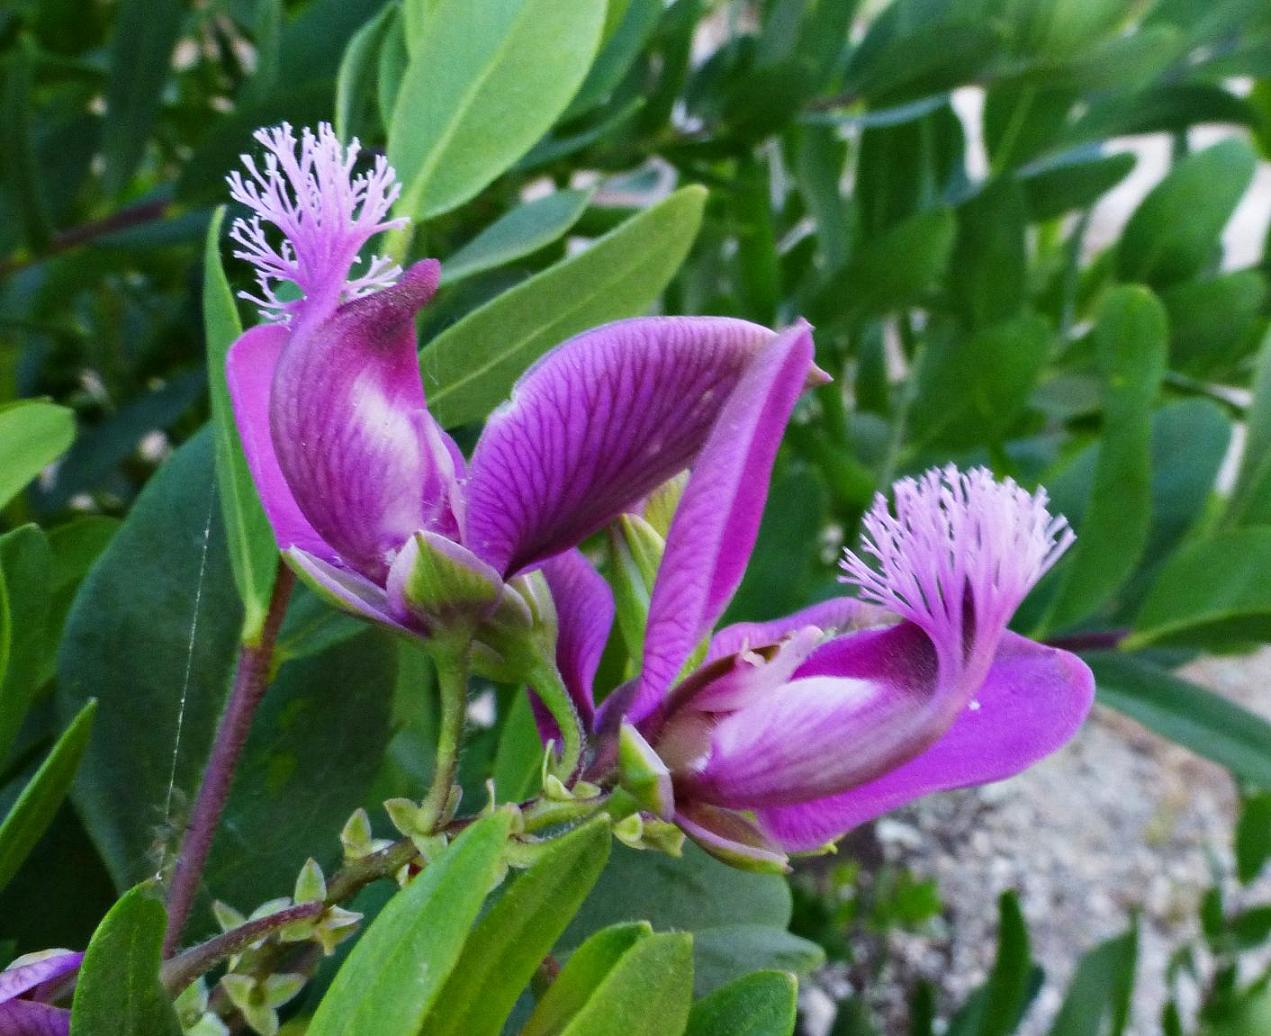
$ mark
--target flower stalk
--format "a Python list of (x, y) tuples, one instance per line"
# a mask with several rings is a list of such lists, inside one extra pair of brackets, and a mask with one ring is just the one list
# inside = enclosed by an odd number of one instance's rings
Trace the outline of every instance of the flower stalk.
[(194, 810), (185, 834), (168, 889), (167, 904), (168, 919), (163, 954), (168, 958), (175, 951), (199, 887), (215, 833), (231, 788), (235, 771), (248, 737), (254, 715), (268, 687), (272, 673), (274, 649), (294, 581), (291, 571), (280, 562), (263, 627), (256, 642), (242, 644), (233, 686), (218, 726), (210, 755), (204, 770)]
[(455, 796), (455, 786), (464, 721), (468, 676), (465, 652), (434, 652), (436, 664), (441, 711), (438, 735), (435, 770), (430, 788), (421, 808), (421, 820), (424, 829), (432, 833), (447, 823), (450, 818), (452, 800)]

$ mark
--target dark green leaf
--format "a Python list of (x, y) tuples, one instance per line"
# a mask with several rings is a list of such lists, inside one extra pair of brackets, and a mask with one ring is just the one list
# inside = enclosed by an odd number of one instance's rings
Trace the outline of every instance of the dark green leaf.
[[(589, 111), (608, 100), (627, 73), (656, 28), (664, 7), (662, 0), (629, 0), (610, 34), (605, 32), (603, 45), (585, 79), (562, 117), (564, 122)], [(614, 0), (610, 0), (607, 18), (612, 19), (619, 6)]]
[[(510, 814), (500, 810), (468, 828), (447, 851), (401, 892), (397, 893), (358, 942), (337, 975), (307, 1030), (307, 1036), (415, 1036), (459, 961), (470, 930), (491, 885), (496, 879), (510, 829)], [(448, 1007), (460, 1006), (449, 1000)]]
[(695, 990), (700, 995), (708, 993), (740, 975), (759, 970), (778, 970), (805, 975), (825, 962), (825, 951), (817, 944), (788, 932), (785, 928), (766, 924), (737, 924), (713, 927), (696, 931), (694, 939), (695, 973)]
[(780, 972), (764, 971), (744, 976), (729, 983), (694, 1004), (690, 1015), (686, 1036), (789, 1036), (795, 1031), (797, 984), (792, 975)]
[(171, 68), (171, 59), (185, 15), (185, 4), (180, 0), (121, 0), (115, 23), (109, 81), (106, 94), (106, 120), (103, 132), (105, 165), (104, 186), (108, 195), (118, 195), (123, 191), (143, 157)]
[(1151, 409), (1165, 370), (1167, 317), (1159, 301), (1146, 289), (1128, 285), (1109, 292), (1099, 310), (1094, 335), (1097, 360), (1104, 380), (1103, 398), (1104, 422), (1100, 448), (1090, 500), (1077, 532), (1079, 538), (1059, 576), (1059, 588), (1045, 624), (1047, 629), (1063, 629), (1088, 615), (1111, 596), (1133, 572), (1149, 536), (1151, 513), (1150, 429)]
[(596, 992), (604, 979), (636, 943), (652, 934), (652, 928), (645, 922), (632, 922), (608, 927), (592, 935), (572, 954), (562, 970), (543, 995), (530, 1018), (520, 1032), (520, 1036), (557, 1036)]
[(511, 210), (450, 256), (442, 265), (442, 284), (449, 285), (480, 272), (510, 263), (534, 252), (557, 240), (575, 224), (590, 201), (593, 192), (588, 189), (559, 191)]
[(71, 1036), (180, 1036), (181, 1026), (159, 979), (162, 943), (167, 917), (153, 887), (142, 885), (127, 892), (104, 918), (88, 945), (78, 976), (71, 1014)]
[(89, 735), (96, 706), (95, 701), (90, 701), (60, 737), (0, 824), (0, 889), (5, 887), (49, 827), (69, 790)]
[(561, 1036), (679, 1036), (684, 1032), (691, 1006), (693, 978), (693, 939), (688, 933), (663, 933), (643, 938), (623, 956), (600, 983), (591, 997), (562, 1032)]
[(1041, 222), (1057, 218), (1072, 210), (1089, 208), (1128, 175), (1137, 163), (1134, 154), (1116, 153), (1087, 159), (1074, 154), (1063, 160), (1038, 166), (1020, 175), (1031, 220)]
[(1226, 525), (1271, 524), (1271, 334), (1264, 338), (1254, 371), (1252, 402), (1246, 414), (1246, 439), (1240, 467), (1224, 518)]
[[(4, 171), (27, 246), (34, 252), (42, 252), (50, 240), (52, 229), (46, 186), (35, 144), (31, 116), (35, 107), (32, 94), (32, 48), (26, 41), (10, 49), (4, 79), (3, 109), (0, 113), (0, 141), (6, 156)], [(5, 495), (0, 491), (0, 501)]]
[(336, 82), (334, 128), (341, 140), (348, 141), (358, 135), (367, 135), (380, 121), (377, 89), (380, 53), (390, 25), (401, 16), (394, 5), (386, 5), (377, 15), (361, 27), (350, 40), (342, 58)]
[(982, 443), (1000, 441), (1024, 406), (1048, 358), (1053, 335), (1047, 322), (1040, 317), (1024, 315), (966, 336), (960, 334), (947, 341), (931, 340), (917, 376), (918, 381), (916, 401), (911, 412), (910, 435), (915, 444), (936, 444), (949, 449), (973, 447)]
[(203, 312), (218, 488), (232, 572), (244, 609), (243, 640), (254, 643), (262, 630), (278, 564), (278, 552), (272, 531), (259, 500), (243, 451), (228, 390), (225, 367), (227, 352), (242, 330), (233, 296), (220, 261), (220, 234), (225, 209), (218, 208), (209, 226), (204, 251)]
[(544, 751), (531, 706), (528, 692), (518, 691), (502, 727), (492, 773), (498, 801), (518, 802), (529, 797), (537, 790), (536, 782), (541, 782), (540, 772)]
[(578, 0), (564, 5), (550, 0), (496, 0), (476, 6), (468, 0), (440, 0), (430, 15), (429, 29), (413, 55), (395, 105), (389, 135), (389, 156), (404, 186), (401, 211), (421, 220), (449, 210), (466, 201), (522, 156), (561, 114), (582, 83), (598, 47), (605, 14), (605, 0)]
[(70, 409), (41, 400), (22, 400), (0, 408), (0, 509), (8, 504), (21, 489), (70, 446), (75, 434), (74, 416)]
[(977, 1036), (1007, 1036), (1015, 1030), (1031, 998), (1030, 992), (1032, 964), (1028, 931), (1015, 892), (1006, 892), (999, 898), (999, 922), (997, 956), (985, 987), (985, 1000)]
[(1246, 885), (1254, 880), (1271, 857), (1271, 792), (1258, 792), (1246, 798), (1242, 805), (1235, 833), (1235, 851), (1238, 879)]
[(475, 927), (440, 999), (445, 1008), (430, 1013), (419, 1036), (495, 1036), (524, 988), (596, 882), (608, 858), (611, 839), (608, 820), (596, 819), (545, 845), (532, 865), (515, 879)]
[(514, 381), (534, 360), (563, 339), (604, 322), (641, 313), (657, 298), (683, 260), (699, 226), (705, 199), (704, 189), (689, 186), (607, 234), (583, 252), (554, 265), (474, 311), (439, 336), (423, 350), (421, 358), (430, 409), (442, 423), (451, 426), (481, 418), (507, 395)]
[(44, 534), (36, 525), (27, 525), (0, 536), (0, 761), (9, 753), (44, 674), (46, 654), (46, 624), (50, 602), (51, 554)]
[(1025, 237), (1027, 214), (1024, 192), (1014, 179), (998, 179), (957, 209), (958, 231), (949, 270), (949, 291), (956, 311), (969, 329), (981, 329), (1015, 316), (1024, 304), (1026, 293), (1026, 260)]
[(386, 25), (379, 45), (376, 63), (376, 95), (380, 121), (385, 127), (390, 125), (399, 94), (410, 64), (410, 50), (408, 44), (405, 13), (399, 14), (396, 8), (390, 7), (391, 16)]
[(1099, 700), (1132, 717), (1155, 732), (1231, 770), (1241, 778), (1271, 790), (1271, 723), (1228, 700), (1179, 678), (1147, 662), (1120, 654), (1102, 653), (1086, 657), (1095, 674)]
[(1117, 252), (1117, 272), (1123, 280), (1139, 280), (1160, 288), (1194, 276), (1211, 260), (1219, 247), (1219, 236), (1253, 178), (1255, 158), (1247, 143), (1237, 140), (1227, 140), (1181, 160), (1135, 210), (1124, 230)]
[(1196, 376), (1219, 376), (1231, 370), (1258, 344), (1257, 331), (1261, 309), (1267, 294), (1265, 278), (1256, 270), (1247, 270), (1203, 280), (1189, 281), (1171, 288), (1162, 295), (1170, 320), (1170, 368)]

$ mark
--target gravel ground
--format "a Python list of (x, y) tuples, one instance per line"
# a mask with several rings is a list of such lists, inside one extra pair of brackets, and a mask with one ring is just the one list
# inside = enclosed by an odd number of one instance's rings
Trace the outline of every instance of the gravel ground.
[[(1196, 908), (1217, 864), (1229, 873), (1235, 792), (1228, 774), (1112, 711), (1100, 707), (1073, 743), (1029, 772), (997, 785), (932, 797), (879, 822), (875, 831), (882, 858), (937, 880), (945, 909), (942, 918), (921, 934), (894, 933), (885, 947), (867, 947), (885, 969), (869, 994), (890, 1035), (906, 1032), (905, 991), (918, 976), (933, 980), (947, 1009), (985, 979), (995, 951), (996, 897), (1006, 889), (1018, 889), (1033, 941), (1033, 954), (1046, 970), (1046, 983), (1019, 1035), (1036, 1036), (1046, 1032), (1078, 955), (1093, 944), (1124, 929), (1132, 910), (1142, 915), (1141, 941), (1131, 1035), (1155, 1036), (1165, 995), (1164, 974), (1170, 951), (1197, 934)], [(1210, 659), (1193, 665), (1185, 675), (1271, 718), (1271, 650), (1245, 659)], [(810, 1036), (827, 1030), (832, 998), (850, 992), (850, 979), (842, 968), (830, 967), (804, 997)], [(1271, 880), (1252, 892), (1264, 900), (1271, 896)]]

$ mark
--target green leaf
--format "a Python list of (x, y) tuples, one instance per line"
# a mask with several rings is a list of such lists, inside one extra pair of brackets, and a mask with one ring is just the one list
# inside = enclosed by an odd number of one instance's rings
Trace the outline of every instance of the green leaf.
[(902, 221), (861, 246), (839, 273), (833, 276), (813, 302), (814, 312), (828, 320), (843, 320), (866, 314), (883, 314), (920, 303), (939, 284), (945, 273), (953, 247), (956, 223), (952, 209), (942, 207), (919, 213)]
[(959, 334), (948, 341), (931, 340), (917, 374), (917, 397), (911, 413), (910, 437), (915, 444), (938, 444), (945, 449), (959, 449), (1002, 440), (1024, 407), (1048, 358), (1053, 335), (1048, 322), (1039, 316), (1023, 315), (968, 336)]
[(166, 913), (152, 886), (140, 885), (127, 892), (106, 915), (89, 942), (78, 976), (71, 1012), (71, 1036), (179, 1036), (181, 1028), (173, 1008), (161, 984), (159, 974)]
[(397, 7), (389, 7), (393, 15), (387, 22), (379, 47), (376, 66), (376, 95), (380, 121), (386, 127), (391, 121), (393, 112), (409, 67), (411, 55), (408, 44), (405, 14), (399, 14)]
[(226, 358), (229, 349), (242, 331), (234, 298), (220, 260), (220, 232), (226, 208), (220, 206), (209, 224), (204, 253), (203, 307), (209, 389), (216, 450), (216, 476), (232, 571), (244, 608), (243, 641), (256, 643), (262, 631), (278, 565), (278, 551), (244, 456), (226, 380)]
[[(562, 122), (592, 110), (610, 98), (634, 63), (656, 28), (664, 8), (663, 0), (629, 0), (612, 33), (606, 32), (602, 46), (584, 81), (562, 117)], [(612, 17), (618, 5), (617, 0), (610, 0), (608, 17)]]
[(1267, 295), (1267, 285), (1263, 276), (1254, 269), (1178, 284), (1161, 295), (1170, 319), (1170, 364), (1172, 369), (1200, 377), (1222, 375), (1241, 362), (1258, 343), (1257, 332), (1262, 307)]
[(397, 210), (419, 220), (441, 214), (468, 200), (521, 157), (551, 127), (580, 87), (599, 45), (605, 13), (605, 0), (573, 0), (565, 5), (552, 0), (494, 0), (476, 5), (467, 0), (439, 0), (429, 16), (429, 29), (414, 52), (395, 105), (389, 133), (389, 157), (405, 188)]
[(108, 195), (116, 196), (125, 189), (144, 154), (160, 104), (162, 92), (171, 70), (171, 58), (183, 23), (186, 7), (182, 0), (122, 0), (116, 17), (106, 98), (106, 115), (103, 129), (104, 189)]
[(696, 965), (695, 980), (698, 993), (704, 994), (721, 986), (742, 974), (767, 969), (802, 974), (810, 972), (825, 962), (825, 952), (818, 944), (788, 932), (785, 928), (766, 924), (737, 924), (714, 927), (696, 932), (694, 942)]
[(1271, 640), (1271, 526), (1251, 526), (1217, 533), (1213, 537), (1184, 545), (1163, 564), (1136, 617), (1133, 634), (1123, 644), (1131, 651), (1151, 643), (1207, 647), (1228, 644), (1235, 640)]
[(459, 961), (470, 930), (489, 889), (497, 878), (511, 823), (510, 813), (501, 810), (473, 824), (437, 859), (405, 888), (395, 895), (356, 944), (327, 992), (306, 1032), (306, 1036), (415, 1036)]
[(1006, 892), (999, 897), (999, 922), (997, 956), (985, 987), (985, 1000), (976, 1036), (1007, 1036), (1015, 1030), (1031, 998), (1030, 992), (1032, 968), (1029, 934), (1015, 892)]
[(399, 17), (398, 8), (390, 3), (357, 31), (349, 42), (341, 61), (336, 81), (334, 124), (336, 134), (343, 142), (361, 134), (367, 134), (379, 124), (377, 86), (379, 78), (379, 55), (390, 25)]
[[(172, 850), (199, 782), (232, 673), (242, 614), (233, 584), (215, 490), (210, 429), (180, 448), (149, 481), (123, 524), (82, 585), (68, 620), (58, 664), (57, 702), (66, 721), (92, 696), (102, 704), (72, 796), (116, 884), (122, 888), (152, 873), (164, 853)], [(380, 633), (369, 631), (309, 657), (283, 664), (257, 715), (207, 870), (206, 892), (247, 908), (263, 896), (288, 893), (299, 861), (310, 855), (332, 863), (338, 848), (331, 835), (365, 799), (387, 745), (395, 657)], [(209, 921), (202, 911), (190, 929), (192, 935)]]
[(443, 263), (442, 284), (450, 285), (478, 273), (507, 264), (530, 254), (557, 240), (575, 224), (591, 199), (593, 190), (566, 190), (559, 191), (511, 210), (485, 229)]
[(571, 956), (539, 1001), (534, 1011), (520, 1032), (520, 1036), (556, 1036), (585, 1005), (618, 962), (636, 943), (653, 933), (647, 922), (632, 922), (608, 927), (592, 935)]
[(97, 703), (90, 700), (60, 737), (0, 824), (0, 890), (5, 887), (51, 824), (69, 790), (88, 738)]
[(21, 489), (70, 446), (75, 436), (74, 413), (68, 408), (41, 400), (22, 400), (0, 408), (0, 508), (6, 506)]
[(1246, 439), (1240, 467), (1223, 519), (1225, 525), (1250, 524), (1271, 524), (1271, 333), (1264, 337), (1255, 368), (1252, 387), (1253, 400), (1246, 414)]
[(0, 536), (0, 760), (4, 759), (13, 745), (43, 676), (46, 653), (46, 624), (49, 608), (49, 587), (51, 572), (51, 556), (44, 533), (36, 525), (26, 525)]
[(1127, 932), (1101, 943), (1082, 957), (1071, 980), (1062, 1005), (1050, 1031), (1051, 1036), (1121, 1036), (1128, 1018), (1133, 990), (1138, 940), (1137, 926)]
[(421, 359), (431, 412), (445, 425), (451, 426), (482, 418), (507, 395), (519, 375), (544, 352), (572, 335), (605, 322), (639, 314), (655, 301), (684, 259), (700, 224), (706, 192), (695, 185), (681, 190), (597, 240), (590, 248), (545, 270), (464, 317), (423, 349)]
[(1253, 152), (1245, 142), (1231, 139), (1180, 160), (1135, 210), (1124, 230), (1117, 251), (1117, 273), (1124, 280), (1139, 280), (1156, 287), (1165, 287), (1193, 276), (1216, 256), (1222, 231), (1253, 178), (1256, 162)]
[(1025, 241), (1027, 210), (1023, 190), (1014, 179), (1003, 178), (993, 182), (958, 208), (958, 233), (949, 270), (948, 286), (955, 310), (969, 329), (980, 329), (1013, 317), (1019, 312), (1027, 296), (1026, 274), (1027, 260)]
[(541, 781), (541, 767), (544, 751), (531, 706), (528, 691), (517, 691), (500, 733), (492, 775), (498, 801), (519, 802), (532, 795)]
[(105, 549), (120, 524), (118, 519), (102, 515), (88, 515), (48, 530), (47, 538), (52, 554), (52, 566), (50, 578), (50, 602), (45, 624), (45, 664), (40, 679), (41, 685), (53, 678), (56, 661), (56, 651), (78, 587), (98, 557)]
[[(753, 929), (763, 928), (785, 934), (791, 915), (791, 894), (785, 881), (778, 876), (745, 872), (724, 865), (689, 842), (680, 858), (616, 846), (604, 874), (558, 943), (558, 952), (565, 952), (580, 944), (590, 933), (615, 923), (647, 920), (655, 929), (688, 931), (694, 933), (696, 995), (704, 995), (723, 983), (760, 967), (784, 967), (780, 961), (764, 961), (751, 951), (764, 948), (763, 938), (753, 939)], [(767, 944), (781, 953), (809, 951), (804, 960), (820, 954), (803, 941)], [(739, 938), (739, 957), (731, 957), (727, 943), (730, 936)], [(709, 960), (703, 949), (712, 951)]]
[(1151, 472), (1150, 455), (1151, 409), (1165, 371), (1167, 320), (1162, 304), (1145, 288), (1125, 285), (1108, 293), (1099, 309), (1093, 334), (1097, 359), (1103, 379), (1103, 430), (1093, 486), (1088, 506), (1077, 530), (1078, 539), (1060, 574), (1057, 592), (1044, 625), (1047, 630), (1062, 629), (1091, 614), (1117, 590), (1133, 572), (1149, 536), (1151, 516)]
[(782, 972), (763, 971), (747, 975), (728, 983), (694, 1004), (690, 1016), (685, 1036), (789, 1036), (793, 1033), (796, 1020), (797, 984), (793, 976)]
[[(53, 231), (44, 176), (35, 142), (32, 116), (35, 106), (33, 102), (33, 83), (34, 45), (23, 38), (16, 48), (9, 48), (4, 78), (3, 108), (0, 112), (0, 143), (6, 156), (3, 179), (7, 181), (26, 244), (34, 252), (42, 252), (47, 246)], [(0, 481), (0, 507), (5, 498)], [(6, 469), (0, 463), (0, 473)]]
[(560, 1036), (680, 1036), (684, 1031), (691, 1008), (693, 977), (693, 938), (688, 933), (662, 933), (642, 939), (624, 955), (602, 980), (591, 997), (562, 1032)]
[(1242, 804), (1235, 832), (1234, 845), (1238, 879), (1245, 884), (1253, 882), (1271, 857), (1271, 792), (1258, 792), (1246, 798)]
[(1271, 789), (1271, 723), (1224, 698), (1144, 661), (1117, 653), (1100, 653), (1086, 656), (1096, 678), (1098, 700), (1122, 712), (1157, 733), (1231, 770), (1234, 774), (1261, 787)]
[(474, 928), (438, 1002), (442, 1007), (429, 1014), (419, 1036), (493, 1036), (498, 1033), (516, 1000), (596, 882), (608, 858), (611, 839), (608, 819), (596, 819), (545, 845), (532, 865), (515, 879)]
[(1032, 168), (1026, 173), (1019, 173), (1031, 219), (1036, 223), (1058, 218), (1070, 211), (1090, 207), (1127, 176), (1135, 168), (1136, 160), (1132, 153), (1116, 153), (1091, 158), (1074, 155)]

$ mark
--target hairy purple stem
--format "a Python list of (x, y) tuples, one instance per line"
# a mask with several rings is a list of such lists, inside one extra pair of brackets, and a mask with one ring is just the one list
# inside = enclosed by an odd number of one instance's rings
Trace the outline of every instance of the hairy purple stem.
[(167, 901), (168, 917), (163, 956), (170, 957), (175, 950), (197, 893), (212, 842), (231, 788), (235, 770), (248, 736), (254, 714), (267, 689), (270, 679), (274, 647), (294, 581), (291, 571), (280, 562), (263, 629), (258, 643), (241, 646), (233, 687), (219, 723), (210, 755), (204, 771), (195, 806), (169, 886)]

